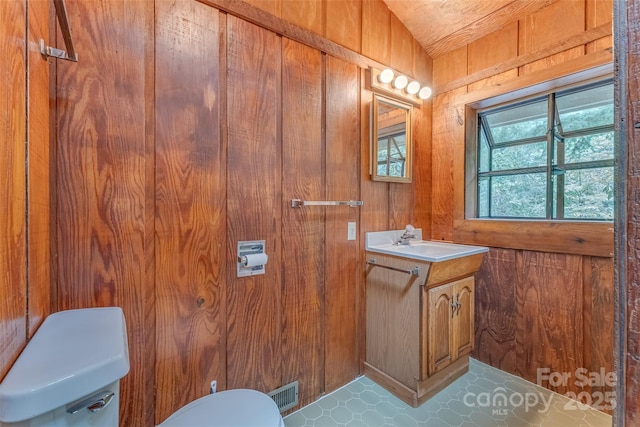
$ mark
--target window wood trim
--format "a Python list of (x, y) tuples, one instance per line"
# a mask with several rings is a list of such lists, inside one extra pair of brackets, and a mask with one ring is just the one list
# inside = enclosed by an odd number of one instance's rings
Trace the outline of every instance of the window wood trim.
[(529, 85), (507, 84), (508, 92), (494, 93), (472, 94), (467, 95), (461, 103), (465, 109), (465, 126), (464, 149), (463, 169), (458, 172), (454, 168), (454, 193), (463, 192), (464, 197), (455, 198), (453, 237), (455, 242), (494, 247), (606, 257), (613, 257), (614, 246), (613, 222), (607, 221), (533, 220), (486, 218), (477, 218), (477, 110), (478, 109), (513, 101), (518, 98), (536, 93), (535, 88), (548, 92), (554, 91), (561, 87), (587, 80), (605, 78), (610, 75), (611, 63), (606, 65), (582, 71), (550, 81)]
[(454, 220), (454, 241), (461, 243), (494, 247), (540, 251), (603, 257), (613, 257), (613, 247), (614, 239), (612, 222), (552, 221), (512, 220), (488, 219), (477, 219)]

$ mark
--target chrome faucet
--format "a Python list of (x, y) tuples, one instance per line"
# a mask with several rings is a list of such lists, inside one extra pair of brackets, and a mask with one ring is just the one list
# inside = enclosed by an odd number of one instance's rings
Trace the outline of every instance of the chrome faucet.
[(411, 239), (415, 239), (416, 235), (414, 234), (415, 230), (415, 229), (411, 224), (407, 224), (403, 233), (394, 244), (395, 245), (409, 245)]

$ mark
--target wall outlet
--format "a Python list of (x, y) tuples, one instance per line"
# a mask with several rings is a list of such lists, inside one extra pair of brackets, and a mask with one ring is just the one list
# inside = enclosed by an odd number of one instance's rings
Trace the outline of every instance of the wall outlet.
[(348, 235), (347, 239), (350, 240), (356, 240), (356, 222), (348, 222)]
[(210, 394), (212, 394), (216, 393), (217, 387), (217, 382), (216, 380), (212, 380), (210, 384)]

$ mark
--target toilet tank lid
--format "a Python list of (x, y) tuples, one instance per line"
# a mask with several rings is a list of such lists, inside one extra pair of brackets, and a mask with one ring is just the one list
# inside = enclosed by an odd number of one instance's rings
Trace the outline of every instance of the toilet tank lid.
[(125, 320), (122, 310), (118, 307), (104, 307), (62, 311), (48, 316), (24, 349), (0, 385), (0, 422), (16, 422), (30, 419), (73, 402), (118, 380), (129, 372), (129, 360)]

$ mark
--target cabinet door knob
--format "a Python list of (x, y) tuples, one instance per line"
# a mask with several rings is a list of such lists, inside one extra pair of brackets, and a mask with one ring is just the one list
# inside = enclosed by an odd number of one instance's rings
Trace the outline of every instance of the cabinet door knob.
[(459, 299), (459, 294), (457, 294), (456, 299), (456, 314), (459, 314), (460, 308), (461, 310), (461, 305), (462, 305)]
[(451, 306), (452, 310), (451, 317), (453, 318), (456, 312), (456, 308), (457, 308), (455, 301), (454, 303), (454, 298), (452, 295), (451, 300)]

